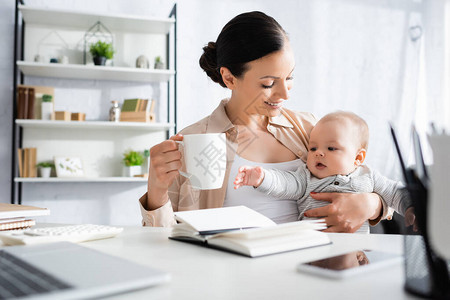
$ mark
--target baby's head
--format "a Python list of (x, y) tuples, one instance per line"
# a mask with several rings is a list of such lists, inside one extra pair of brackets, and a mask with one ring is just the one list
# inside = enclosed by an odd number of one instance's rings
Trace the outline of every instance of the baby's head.
[(319, 121), (312, 130), (310, 134), (309, 148), (307, 159), (307, 166), (312, 175), (318, 178), (322, 178), (334, 175), (347, 175), (353, 171), (364, 162), (368, 146), (369, 134), (367, 123), (361, 118), (355, 114), (350, 112), (340, 111), (328, 114), (321, 119)]

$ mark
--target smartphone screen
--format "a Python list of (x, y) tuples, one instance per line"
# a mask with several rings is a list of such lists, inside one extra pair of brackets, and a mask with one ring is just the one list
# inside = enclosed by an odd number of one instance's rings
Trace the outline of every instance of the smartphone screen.
[(298, 271), (305, 272), (316, 275), (334, 278), (344, 278), (364, 272), (387, 266), (391, 264), (402, 262), (402, 255), (378, 251), (362, 250), (357, 251), (349, 252), (341, 255), (335, 256), (300, 264), (297, 267)]

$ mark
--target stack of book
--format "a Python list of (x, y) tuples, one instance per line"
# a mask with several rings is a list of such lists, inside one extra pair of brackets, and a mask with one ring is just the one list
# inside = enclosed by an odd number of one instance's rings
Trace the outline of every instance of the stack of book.
[(155, 116), (153, 112), (154, 108), (154, 100), (142, 99), (125, 99), (121, 108), (120, 121), (131, 122), (155, 122)]
[(18, 151), (19, 177), (37, 177), (37, 170), (36, 166), (37, 160), (37, 148), (19, 148)]
[(42, 98), (44, 94), (54, 96), (54, 88), (45, 86), (18, 85), (17, 90), (17, 104), (16, 119), (41, 119), (42, 114), (41, 109)]
[(31, 227), (36, 224), (35, 220), (30, 217), (49, 215), (50, 213), (49, 209), (31, 206), (0, 203), (0, 231), (10, 230), (15, 229), (22, 229)]
[(17, 102), (17, 119), (34, 119), (34, 117), (35, 111), (34, 113), (35, 105), (35, 92), (34, 88), (29, 88), (21, 86), (19, 86), (17, 90), (18, 91)]

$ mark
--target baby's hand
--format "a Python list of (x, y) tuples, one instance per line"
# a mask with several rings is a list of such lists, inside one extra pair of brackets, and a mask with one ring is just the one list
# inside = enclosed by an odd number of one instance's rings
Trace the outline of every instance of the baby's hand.
[(413, 227), (413, 231), (416, 232), (418, 231), (417, 219), (416, 218), (413, 207), (410, 207), (406, 210), (404, 218), (405, 220), (405, 226), (408, 227), (412, 225), (414, 225)]
[(242, 186), (246, 186), (244, 185), (258, 187), (262, 182), (264, 178), (264, 172), (263, 168), (259, 167), (258, 167), (243, 166), (239, 168), (238, 173), (236, 177), (234, 182), (235, 186), (234, 188), (237, 189)]

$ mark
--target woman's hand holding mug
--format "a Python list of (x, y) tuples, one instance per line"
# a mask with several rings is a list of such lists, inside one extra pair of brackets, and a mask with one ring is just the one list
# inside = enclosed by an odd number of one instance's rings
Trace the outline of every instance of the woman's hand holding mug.
[(178, 174), (178, 172), (182, 165), (181, 160), (182, 155), (178, 148), (177, 141), (183, 141), (183, 136), (179, 134), (170, 137), (170, 139), (154, 146), (150, 150), (150, 160), (147, 202), (147, 209), (152, 210), (156, 209), (164, 205), (168, 200), (168, 189)]

